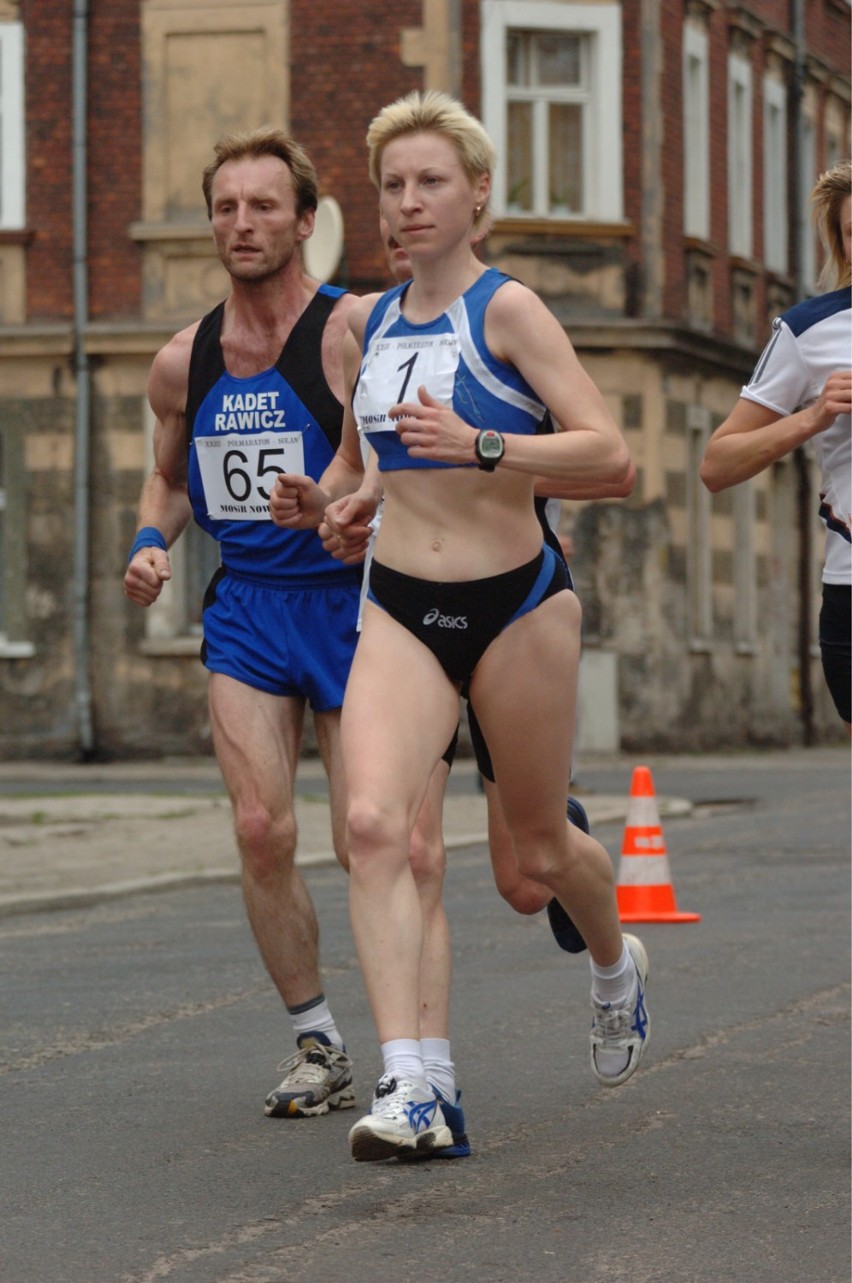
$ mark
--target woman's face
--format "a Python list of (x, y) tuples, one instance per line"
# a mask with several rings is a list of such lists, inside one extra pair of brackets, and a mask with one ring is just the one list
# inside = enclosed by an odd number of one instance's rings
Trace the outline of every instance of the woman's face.
[(841, 206), (840, 215), (840, 229), (847, 262), (852, 262), (852, 195), (845, 198)]
[(414, 258), (434, 256), (451, 248), (462, 239), (469, 243), (476, 207), (487, 200), (489, 185), (488, 175), (482, 175), (474, 184), (468, 178), (454, 144), (440, 133), (426, 131), (400, 136), (386, 145), (381, 156), (380, 208), (393, 236)]

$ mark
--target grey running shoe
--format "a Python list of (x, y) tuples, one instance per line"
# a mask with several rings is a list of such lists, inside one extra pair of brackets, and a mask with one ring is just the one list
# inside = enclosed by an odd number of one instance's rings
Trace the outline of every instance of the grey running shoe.
[[(647, 955), (640, 939), (625, 933), (624, 939), (636, 968), (636, 980), (629, 999), (623, 1006), (616, 1007), (611, 1004), (598, 1002), (592, 995), (593, 1022), (591, 1036), (591, 1062), (594, 1075), (603, 1086), (613, 1087), (622, 1084), (635, 1072), (643, 1055), (650, 1033), (650, 1019), (646, 1005), (645, 990), (649, 968)], [(605, 1072), (609, 1055), (600, 1056), (600, 1052), (620, 1054), (621, 1066), (614, 1072)]]
[(432, 1152), (454, 1146), (453, 1132), (445, 1121), (441, 1106), (430, 1088), (423, 1089), (412, 1082), (385, 1075), (378, 1082), (370, 1112), (350, 1130), (349, 1139), (352, 1155), (356, 1161), (371, 1162), (402, 1156), (411, 1157), (415, 1153), (422, 1157), (432, 1156)]
[(335, 1048), (321, 1032), (302, 1034), (298, 1040), (299, 1050), (277, 1067), (286, 1074), (283, 1081), (266, 1099), (264, 1111), (267, 1116), (298, 1118), (324, 1114), (332, 1110), (351, 1108), (355, 1103), (355, 1095), (352, 1083), (352, 1063), (345, 1050)]

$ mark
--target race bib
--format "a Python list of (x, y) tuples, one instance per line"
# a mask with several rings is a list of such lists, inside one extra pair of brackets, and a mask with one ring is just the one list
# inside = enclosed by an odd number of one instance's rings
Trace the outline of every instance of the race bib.
[(247, 435), (201, 436), (194, 439), (208, 515), (211, 519), (256, 521), (271, 520), (268, 505), (271, 491), (277, 475), (283, 472), (304, 475), (304, 451), (302, 433), (263, 433)]
[(417, 388), (424, 386), (433, 398), (446, 405), (451, 405), (460, 352), (459, 338), (454, 332), (417, 336), (401, 336), (379, 339), (370, 347), (368, 356), (360, 375), (354, 403), (354, 408), (359, 427), (363, 432), (396, 431), (395, 424), (387, 415), (391, 407), (404, 401), (417, 402)]

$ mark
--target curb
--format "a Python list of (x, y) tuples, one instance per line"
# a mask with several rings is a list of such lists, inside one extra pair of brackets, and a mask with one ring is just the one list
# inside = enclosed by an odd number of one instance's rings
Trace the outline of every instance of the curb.
[[(35, 913), (86, 908), (109, 900), (217, 884), (239, 884), (240, 869), (228, 867), (186, 874), (178, 872), (119, 881), (89, 888), (74, 888), (53, 892), (43, 892), (29, 895), (0, 897), (0, 919)], [(488, 844), (488, 834), (484, 832), (445, 837), (445, 846), (448, 851)], [(296, 864), (300, 867), (322, 867), (336, 864), (336, 857), (330, 850), (298, 854)], [(694, 806), (684, 799), (665, 799), (660, 802), (661, 816), (681, 816), (691, 814)], [(599, 810), (593, 817), (593, 824), (615, 823), (625, 818), (626, 806), (620, 806)]]

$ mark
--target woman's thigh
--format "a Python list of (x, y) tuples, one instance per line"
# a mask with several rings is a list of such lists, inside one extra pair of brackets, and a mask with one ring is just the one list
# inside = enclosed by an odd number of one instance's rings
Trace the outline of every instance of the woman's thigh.
[(509, 825), (538, 823), (565, 828), (564, 806), (570, 778), (580, 641), (581, 610), (575, 594), (566, 591), (557, 594), (509, 626), (489, 647), (472, 677), (470, 693), (490, 751), (503, 810)]
[(349, 800), (370, 798), (383, 808), (404, 806), (413, 825), (431, 776), (458, 724), (459, 698), (457, 690), (429, 650), (400, 625), (369, 601), (365, 608), (362, 630), (346, 689), (341, 722), (341, 743)]

